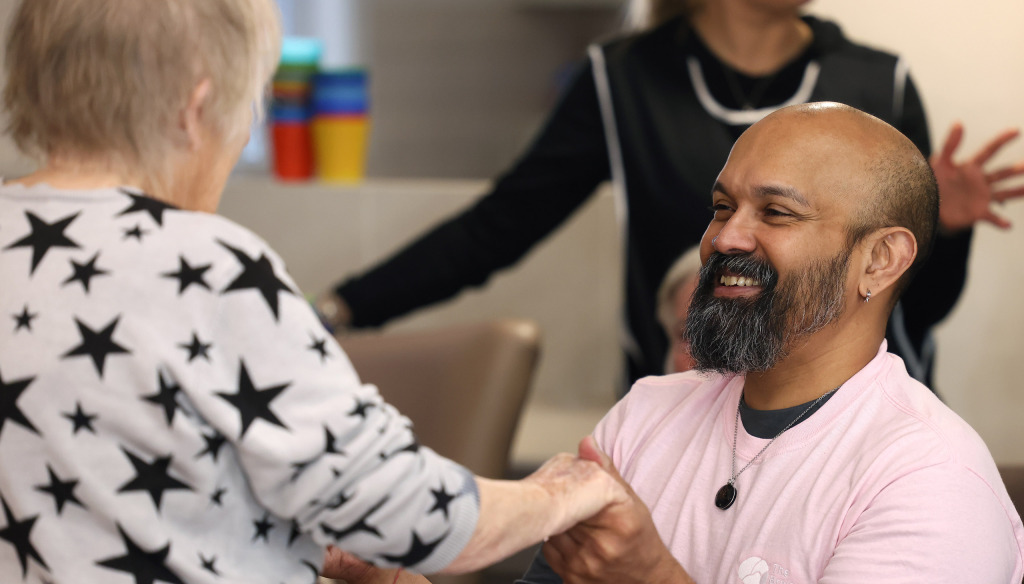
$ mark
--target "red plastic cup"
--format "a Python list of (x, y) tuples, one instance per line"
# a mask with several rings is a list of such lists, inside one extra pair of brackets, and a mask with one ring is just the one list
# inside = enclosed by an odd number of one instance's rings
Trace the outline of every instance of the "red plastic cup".
[(272, 139), (274, 154), (274, 172), (277, 178), (283, 180), (306, 180), (312, 177), (314, 172), (314, 160), (309, 125), (305, 122), (287, 122), (277, 121), (272, 124)]

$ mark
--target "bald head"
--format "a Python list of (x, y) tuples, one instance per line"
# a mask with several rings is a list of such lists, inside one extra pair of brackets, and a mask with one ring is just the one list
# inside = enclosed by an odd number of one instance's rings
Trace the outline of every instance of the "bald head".
[(898, 287), (901, 292), (930, 252), (938, 218), (939, 196), (935, 179), (927, 160), (909, 139), (884, 121), (854, 108), (839, 103), (821, 102), (798, 105), (780, 109), (748, 129), (736, 144), (737, 149), (749, 146), (760, 150), (795, 149), (799, 152), (798, 163), (827, 176), (827, 184), (833, 195), (850, 203), (851, 216), (847, 226), (850, 246), (877, 229), (888, 227), (904, 227), (914, 235), (919, 249), (914, 262), (901, 279)]

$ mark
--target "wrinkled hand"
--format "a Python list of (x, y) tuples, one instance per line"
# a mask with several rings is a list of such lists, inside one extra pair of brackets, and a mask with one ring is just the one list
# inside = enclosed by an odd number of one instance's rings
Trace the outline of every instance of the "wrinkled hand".
[(327, 550), (321, 572), (323, 577), (344, 581), (349, 584), (390, 584), (394, 581), (397, 569), (382, 569), (363, 561), (357, 557), (336, 547), (330, 546)]
[(617, 474), (611, 475), (598, 461), (562, 453), (551, 458), (536, 471), (524, 479), (523, 483), (532, 483), (542, 488), (550, 499), (560, 502), (560, 516), (549, 518), (547, 533), (562, 533), (578, 523), (593, 516), (608, 506), (629, 501), (630, 493)]
[(596, 447), (592, 438), (588, 437), (580, 443), (580, 458), (597, 462), (622, 485), (629, 495), (627, 500), (609, 506), (595, 516), (583, 522), (564, 533), (551, 537), (543, 547), (544, 556), (554, 571), (560, 575), (566, 584), (628, 583), (645, 584), (661, 583), (684, 584), (693, 582), (660, 539), (647, 507), (616, 471), (610, 459)]
[(980, 221), (986, 221), (1005, 230), (1011, 226), (1009, 221), (991, 210), (992, 202), (1001, 203), (1024, 195), (1024, 187), (999, 189), (999, 183), (1009, 178), (1024, 174), (1024, 161), (988, 172), (983, 167), (997, 152), (1020, 134), (1016, 129), (1006, 130), (995, 137), (966, 162), (958, 163), (952, 159), (964, 135), (963, 125), (957, 122), (952, 127), (941, 152), (932, 156), (930, 163), (939, 185), (941, 200), (939, 217), (941, 227), (949, 233), (965, 229)]

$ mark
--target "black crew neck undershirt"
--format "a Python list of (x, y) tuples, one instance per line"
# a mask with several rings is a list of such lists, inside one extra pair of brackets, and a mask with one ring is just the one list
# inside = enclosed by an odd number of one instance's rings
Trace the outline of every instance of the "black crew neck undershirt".
[(772, 439), (777, 435), (793, 420), (806, 410), (807, 412), (795, 426), (807, 420), (831, 398), (837, 392), (833, 391), (811, 407), (814, 400), (791, 407), (775, 410), (756, 410), (747, 405), (741, 394), (739, 406), (740, 419), (746, 432), (755, 437), (763, 439)]

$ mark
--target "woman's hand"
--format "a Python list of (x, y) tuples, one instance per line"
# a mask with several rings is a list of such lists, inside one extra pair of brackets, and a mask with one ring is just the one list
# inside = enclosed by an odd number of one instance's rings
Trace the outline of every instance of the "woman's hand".
[(1024, 187), (999, 188), (999, 183), (1014, 176), (1024, 175), (1024, 161), (989, 172), (985, 172), (984, 165), (1007, 144), (1019, 135), (1019, 131), (1015, 129), (1006, 130), (995, 137), (966, 162), (958, 163), (952, 159), (961, 142), (964, 132), (962, 124), (957, 123), (952, 126), (941, 152), (932, 156), (930, 162), (938, 183), (941, 200), (939, 218), (941, 228), (947, 232), (956, 232), (970, 227), (979, 221), (985, 221), (1005, 230), (1011, 226), (1009, 221), (991, 210), (991, 203), (1001, 203), (1024, 195)]

